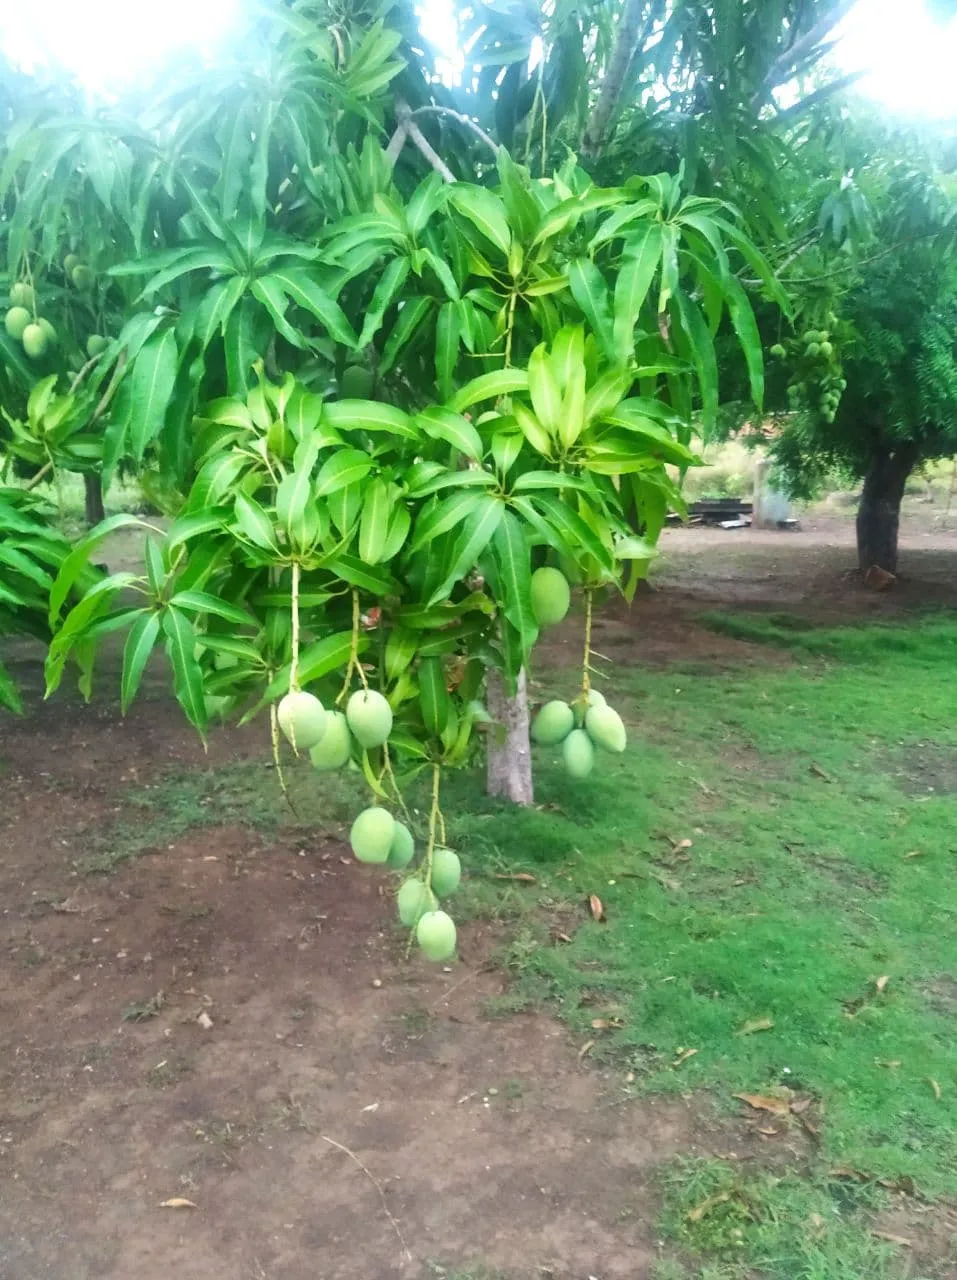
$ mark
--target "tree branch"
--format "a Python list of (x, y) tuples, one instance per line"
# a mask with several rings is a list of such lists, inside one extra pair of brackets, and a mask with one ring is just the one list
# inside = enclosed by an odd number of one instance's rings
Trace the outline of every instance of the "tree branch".
[(412, 112), (407, 103), (400, 100), (396, 107), (398, 125), (386, 149), (386, 155), (394, 167), (407, 139), (411, 140), (433, 169), (438, 172), (445, 182), (451, 183), (457, 180), (451, 170), (432, 147), (421, 131), (413, 118), (416, 113)]
[(638, 45), (645, 0), (625, 0), (619, 23), (618, 34), (613, 54), (603, 81), (598, 100), (582, 140), (582, 154), (593, 157), (598, 155), (605, 140), (609, 124), (631, 62)]
[(752, 106), (755, 110), (762, 105), (770, 91), (784, 80), (796, 65), (802, 61), (847, 15), (856, 4), (858, 0), (840, 0), (835, 7), (803, 36), (776, 58), (769, 69), (761, 88), (752, 100)]
[(444, 116), (451, 118), (470, 130), (484, 143), (488, 146), (497, 158), (499, 147), (489, 135), (474, 121), (469, 117), (450, 108), (436, 105), (425, 105), (410, 113), (410, 119), (428, 114)]
[(452, 183), (456, 181), (455, 175), (434, 149), (422, 133), (417, 124), (410, 119), (407, 126), (409, 137), (436, 172), (440, 174), (445, 182)]

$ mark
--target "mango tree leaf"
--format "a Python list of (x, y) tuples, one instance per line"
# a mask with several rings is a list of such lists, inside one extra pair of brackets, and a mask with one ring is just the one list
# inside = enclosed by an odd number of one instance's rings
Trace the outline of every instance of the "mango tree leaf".
[(391, 497), (389, 485), (382, 478), (375, 478), (365, 491), (362, 512), (360, 520), (358, 546), (360, 558), (368, 564), (373, 565), (378, 563), (382, 558), (388, 531), (391, 512)]
[(412, 440), (419, 438), (407, 413), (393, 405), (373, 400), (346, 399), (326, 403), (323, 410), (324, 422), (337, 430), (360, 430), (368, 432), (385, 432)]
[(437, 737), (442, 734), (448, 722), (451, 705), (445, 681), (444, 669), (441, 659), (437, 657), (430, 657), (422, 660), (418, 667), (419, 700), (424, 723), (429, 732)]
[(121, 712), (125, 715), (139, 687), (144, 669), (158, 637), (161, 623), (160, 612), (152, 611), (140, 615), (128, 634), (124, 649), (121, 682)]
[(151, 337), (142, 347), (129, 374), (131, 390), (130, 429), (130, 445), (135, 460), (142, 461), (146, 446), (160, 433), (176, 380), (178, 352), (175, 334), (171, 327)]
[(483, 495), (478, 506), (462, 525), (450, 558), (451, 564), (440, 584), (432, 593), (428, 601), (430, 607), (446, 597), (452, 587), (473, 568), (480, 555), (484, 553), (501, 521), (505, 511), (504, 504), (497, 498)]
[(568, 270), (569, 282), (574, 299), (590, 324), (602, 350), (609, 359), (615, 359), (613, 326), (610, 311), (607, 285), (599, 269), (588, 259), (576, 259), (569, 264)]
[(748, 369), (752, 396), (755, 406), (760, 410), (763, 406), (765, 380), (763, 353), (760, 336), (750, 301), (740, 283), (733, 276), (724, 282), (729, 313), (740, 343)]
[(481, 438), (475, 427), (462, 415), (441, 406), (431, 406), (416, 416), (415, 423), (430, 438), (443, 440), (459, 452), (474, 461), (480, 461), (484, 451)]
[(471, 185), (455, 184), (449, 190), (449, 199), (454, 208), (474, 226), (488, 240), (507, 257), (511, 244), (511, 234), (505, 209), (501, 199), (488, 190)]
[(208, 613), (240, 626), (257, 626), (256, 619), (246, 611), (210, 593), (198, 590), (184, 590), (176, 593), (169, 602), (178, 608), (189, 612)]
[(163, 613), (163, 629), (167, 638), (167, 652), (173, 669), (175, 695), (190, 722), (203, 734), (207, 724), (207, 715), (205, 702), (202, 671), (195, 656), (195, 650), (198, 638), (195, 629), (186, 616), (171, 605)]
[(515, 629), (523, 655), (523, 666), (528, 660), (528, 656), (539, 634), (531, 603), (531, 572), (529, 547), (522, 524), (512, 512), (506, 511), (492, 539), (492, 547), (502, 608), (505, 616)]
[(409, 260), (403, 256), (392, 260), (386, 267), (377, 284), (366, 312), (361, 333), (357, 344), (360, 349), (368, 345), (379, 331), (385, 314), (400, 293), (410, 271)]
[(119, 529), (131, 526), (149, 528), (148, 523), (136, 516), (125, 512), (108, 517), (97, 525), (75, 545), (62, 564), (50, 592), (48, 620), (51, 630), (55, 630), (63, 606), (72, 588), (86, 568), (93, 552), (110, 534)]
[(679, 314), (689, 345), (697, 376), (702, 405), (702, 418), (706, 429), (713, 429), (716, 422), (718, 405), (718, 371), (713, 339), (699, 307), (684, 291), (679, 291), (675, 296)]
[(418, 330), (435, 304), (431, 297), (416, 297), (403, 300), (395, 323), (384, 345), (378, 366), (380, 375), (386, 374), (393, 366), (398, 356), (411, 342), (416, 335)]
[(505, 368), (480, 375), (466, 384), (458, 390), (449, 402), (449, 407), (456, 412), (461, 412), (478, 403), (528, 389), (529, 382), (527, 371), (517, 368)]
[(298, 305), (302, 307), (318, 319), (332, 338), (351, 349), (357, 345), (357, 338), (341, 307), (310, 275), (306, 269), (301, 267), (277, 267), (269, 277)]
[(235, 498), (234, 511), (239, 533), (255, 546), (274, 554), (279, 555), (279, 548), (272, 522), (262, 507), (253, 499), (240, 491)]
[(458, 314), (455, 302), (448, 301), (439, 308), (436, 326), (435, 359), (436, 379), (439, 394), (445, 401), (451, 396), (453, 375), (458, 357), (460, 338)]
[(661, 223), (650, 222), (625, 241), (614, 292), (614, 340), (617, 359), (622, 362), (629, 362), (634, 352), (634, 329), (661, 260), (662, 244)]

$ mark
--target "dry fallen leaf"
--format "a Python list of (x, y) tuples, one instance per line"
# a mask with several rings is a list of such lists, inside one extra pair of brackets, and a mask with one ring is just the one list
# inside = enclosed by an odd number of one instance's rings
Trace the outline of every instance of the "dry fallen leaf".
[(214, 1024), (212, 1020), (204, 1009), (198, 1016), (197, 1021), (201, 1028), (205, 1030), (211, 1030)]
[(594, 920), (600, 922), (604, 922), (606, 918), (602, 902), (596, 894), (591, 894), (588, 900), (589, 910)]
[(807, 1111), (812, 1104), (813, 1100), (810, 1096), (800, 1097), (791, 1100), (789, 1106), (790, 1111), (794, 1114), (800, 1115)]
[(367, 1105), (362, 1108), (362, 1112), (373, 1112), (377, 1111), (380, 1105), (378, 1101)]
[(772, 1029), (774, 1026), (774, 1020), (768, 1017), (746, 1021), (742, 1026), (735, 1034), (739, 1036), (744, 1036)]
[(903, 855), (905, 860), (911, 859), (923, 856), (921, 850), (914, 850), (916, 851), (911, 851)]
[(731, 1198), (731, 1192), (723, 1192), (710, 1196), (686, 1214), (688, 1221), (694, 1223), (700, 1222), (712, 1209), (723, 1203), (728, 1202)]
[(764, 1095), (758, 1095), (743, 1093), (734, 1093), (732, 1097), (742, 1100), (754, 1109), (767, 1111), (773, 1114), (786, 1115), (790, 1109), (789, 1102), (785, 1099)]
[(875, 1065), (886, 1068), (892, 1069), (899, 1068), (902, 1064), (902, 1060), (888, 1060), (874, 1059)]
[(693, 841), (687, 837), (678, 842), (675, 848), (679, 850), (685, 850), (693, 847)]
[(937, 1101), (941, 1101), (941, 1088), (938, 1082), (934, 1078), (928, 1077), (927, 1080), (933, 1091)]
[(526, 884), (537, 884), (535, 875), (525, 872), (518, 873), (494, 873), (493, 878), (503, 880)]
[(676, 1068), (680, 1066), (686, 1061), (700, 1052), (697, 1048), (676, 1048), (677, 1058), (672, 1062), (672, 1067)]
[(878, 994), (883, 993), (887, 986), (890, 980), (890, 975), (882, 975), (875, 980), (875, 987)]
[(759, 1127), (757, 1131), (759, 1134), (765, 1137), (773, 1137), (779, 1135), (780, 1131), (771, 1127)]
[(596, 1041), (591, 1040), (586, 1042), (579, 1051), (578, 1056), (579, 1062), (594, 1048)]
[(871, 1234), (880, 1239), (884, 1240), (902, 1247), (912, 1247), (912, 1243), (910, 1239), (888, 1232), (875, 1229), (871, 1229)]
[(902, 1175), (896, 1179), (888, 1178), (884, 1178), (878, 1179), (878, 1184), (886, 1189), (892, 1190), (908, 1196), (916, 1196), (917, 1192), (916, 1185), (913, 1179), (910, 1175)]
[(832, 779), (831, 777), (823, 768), (817, 764), (812, 762), (810, 767), (810, 771), (813, 775), (831, 783)]
[(598, 1018), (592, 1020), (591, 1025), (592, 1029), (598, 1030), (617, 1029), (623, 1026), (622, 1018), (614, 1017), (610, 1019)]
[(161, 1202), (160, 1207), (174, 1208), (178, 1209), (183, 1208), (197, 1208), (196, 1204), (190, 1200), (179, 1197), (175, 1197)]

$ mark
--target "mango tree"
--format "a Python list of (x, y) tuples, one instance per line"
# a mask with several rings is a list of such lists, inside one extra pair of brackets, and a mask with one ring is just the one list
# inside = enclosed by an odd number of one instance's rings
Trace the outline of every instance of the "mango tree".
[[(126, 631), (120, 696), (129, 707), (154, 647), (167, 653), (177, 700), (202, 735), (212, 719), (268, 715), (280, 777), (283, 738), (321, 771), (353, 764), (362, 771), (373, 800), (353, 827), (352, 846), (362, 861), (408, 866), (416, 846), (402, 787), (424, 771), (430, 796), (421, 864), (400, 890), (400, 913), (435, 959), (454, 947), (454, 926), (435, 900), (457, 884), (457, 859), (446, 847), (440, 795), (443, 769), (465, 765), (502, 731), (493, 690), (514, 696), (529, 668), (540, 630), (564, 618), (573, 582), (583, 597), (581, 682), (570, 701), (544, 709), (532, 736), (562, 750), (569, 773), (586, 777), (598, 751), (624, 749), (624, 726), (594, 686), (591, 620), (596, 591), (618, 587), (629, 598), (653, 555), (668, 510), (682, 508), (675, 478), (692, 462), (692, 428), (713, 423), (719, 406), (715, 335), (724, 324), (741, 346), (758, 404), (764, 387), (761, 349), (741, 270), (776, 285), (730, 209), (717, 199), (683, 198), (679, 179), (661, 175), (598, 189), (572, 159), (549, 178), (535, 180), (501, 148), (489, 184), (448, 183), (436, 172), (417, 182), (375, 138), (374, 90), (364, 120), (339, 110), (311, 143), (316, 114), (305, 106), (278, 116), (268, 85), (260, 102), (248, 92), (227, 99), (237, 116), (199, 128), (191, 107), (184, 141), (167, 131), (168, 172), (143, 178), (142, 252), (96, 257), (96, 288), (126, 316), (96, 359), (96, 385), (113, 389), (99, 419), (106, 477), (124, 460), (142, 475), (163, 521), (118, 516), (104, 522), (67, 557), (50, 595), (49, 692), (73, 658), (88, 689), (97, 639)], [(295, 74), (360, 93), (362, 72), (387, 83), (397, 40), (378, 26), (355, 42), (356, 57), (329, 61), (296, 29)], [(102, 576), (69, 608), (92, 552), (113, 529), (133, 523), (146, 527), (144, 571)], [(519, 702), (514, 717), (506, 792), (527, 803), (532, 789)], [(15, 260), (56, 274), (60, 244), (41, 256), (29, 231)], [(111, 214), (132, 234), (125, 198), (110, 196)], [(331, 164), (311, 159), (332, 138), (337, 146)]]

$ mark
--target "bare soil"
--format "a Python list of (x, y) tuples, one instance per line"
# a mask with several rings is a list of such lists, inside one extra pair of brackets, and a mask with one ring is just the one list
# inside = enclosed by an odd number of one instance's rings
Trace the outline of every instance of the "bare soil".
[[(503, 991), (506, 978), (488, 962), (499, 939), (487, 923), (464, 925), (458, 963), (445, 968), (405, 959), (381, 876), (356, 865), (332, 835), (283, 832), (270, 840), (240, 825), (204, 829), (98, 877), (83, 873), (80, 865), (118, 815), (130, 816), (125, 794), (170, 770), (198, 768), (209, 760), (155, 682), (128, 720), (120, 722), (111, 699), (84, 709), (67, 695), (0, 729), (0, 1275), (7, 1280), (362, 1280), (497, 1276), (513, 1280), (644, 1280), (656, 1258), (657, 1171), (677, 1154), (745, 1154), (756, 1140), (751, 1125), (728, 1129), (699, 1100), (636, 1101), (619, 1073), (593, 1066), (558, 1024), (539, 1014), (489, 1020), (483, 1002)], [(753, 646), (712, 633), (695, 618), (704, 609), (746, 606), (836, 620), (956, 601), (957, 534), (908, 524), (899, 587), (877, 597), (856, 585), (851, 524), (840, 515), (782, 534), (685, 530), (666, 534), (662, 568), (631, 614), (614, 611), (597, 638), (633, 661), (719, 664), (754, 661)], [(215, 738), (212, 762), (260, 756), (260, 735), (238, 731)], [(14, 654), (18, 674), (37, 683), (37, 654), (25, 647)], [(550, 648), (555, 661), (575, 652), (571, 632)]]

